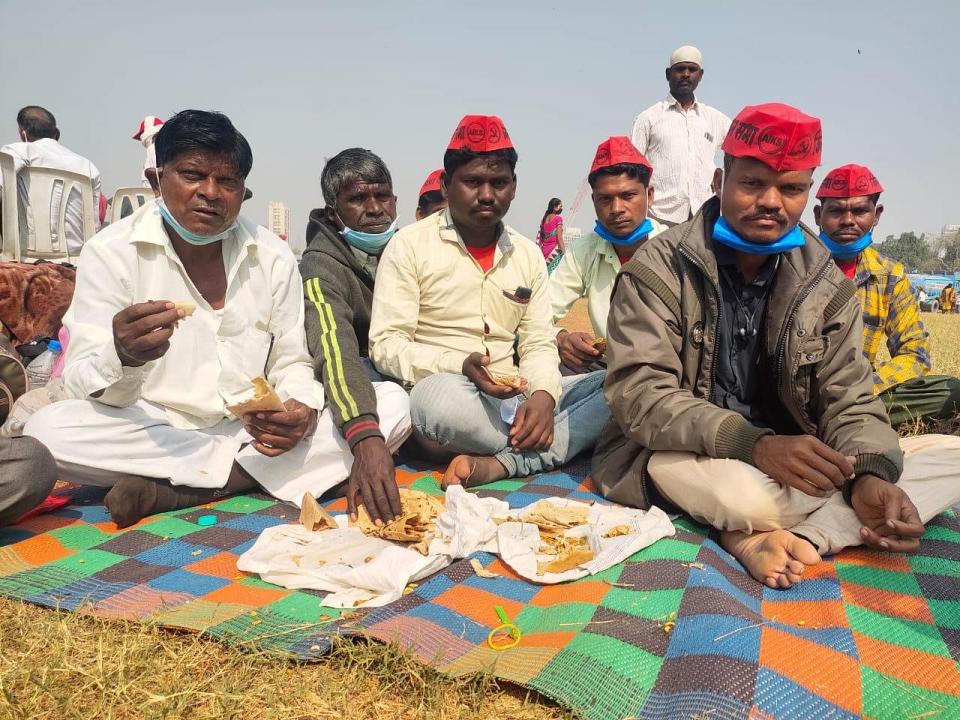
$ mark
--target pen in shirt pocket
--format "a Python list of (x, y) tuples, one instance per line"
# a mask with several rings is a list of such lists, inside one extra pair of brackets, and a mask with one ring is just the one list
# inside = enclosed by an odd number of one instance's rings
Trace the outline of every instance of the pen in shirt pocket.
[(275, 334), (271, 332), (270, 334), (270, 338), (268, 347), (268, 351), (266, 355), (263, 372), (263, 376), (266, 380), (267, 376), (267, 369), (269, 365), (270, 355), (271, 355), (275, 340)]

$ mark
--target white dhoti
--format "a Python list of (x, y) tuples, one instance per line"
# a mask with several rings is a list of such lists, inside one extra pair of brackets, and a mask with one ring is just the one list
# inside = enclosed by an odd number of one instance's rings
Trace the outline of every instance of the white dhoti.
[[(136, 476), (170, 480), (171, 484), (203, 488), (219, 488), (225, 485), (235, 461), (268, 492), (280, 499), (298, 504), (306, 491), (317, 497), (348, 477), (353, 461), (353, 455), (337, 428), (330, 411), (321, 412), (315, 432), (289, 451), (271, 459), (249, 445), (252, 439), (239, 420), (225, 419), (211, 428), (183, 429), (172, 426), (163, 408), (142, 400), (123, 409), (88, 400), (65, 400), (40, 409), (27, 423), (23, 432), (40, 440), (56, 458), (62, 481), (110, 487), (123, 477)], [(408, 394), (393, 382), (374, 383), (380, 428), (390, 452), (395, 452), (411, 432)]]

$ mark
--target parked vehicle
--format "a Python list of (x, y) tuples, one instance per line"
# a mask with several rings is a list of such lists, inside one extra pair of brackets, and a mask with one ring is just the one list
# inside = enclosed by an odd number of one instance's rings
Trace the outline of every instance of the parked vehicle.
[(940, 294), (944, 287), (951, 283), (956, 287), (960, 285), (960, 272), (953, 275), (937, 275), (910, 273), (907, 276), (915, 292), (918, 296), (921, 311), (936, 313), (940, 311)]

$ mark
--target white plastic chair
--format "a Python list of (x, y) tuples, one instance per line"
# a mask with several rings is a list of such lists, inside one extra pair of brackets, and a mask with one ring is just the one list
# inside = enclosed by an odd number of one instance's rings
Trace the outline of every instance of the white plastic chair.
[[(135, 212), (147, 202), (155, 197), (153, 192), (149, 187), (139, 186), (126, 187), (118, 188), (113, 197), (111, 209), (111, 224)], [(128, 202), (126, 212), (124, 212), (124, 201)]]
[(20, 258), (20, 234), (18, 204), (17, 178), (13, 156), (5, 152), (0, 152), (0, 172), (3, 181), (2, 198), (2, 231), (2, 246), (0, 246), (0, 260), (18, 262)]
[(67, 171), (28, 165), (19, 172), (24, 182), (29, 200), (29, 207), (25, 213), (27, 217), (25, 237), (21, 235), (21, 259), (72, 259), (68, 244), (66, 219), (70, 196), (76, 190), (80, 196), (81, 243), (86, 242), (96, 233), (92, 180), (84, 175)]

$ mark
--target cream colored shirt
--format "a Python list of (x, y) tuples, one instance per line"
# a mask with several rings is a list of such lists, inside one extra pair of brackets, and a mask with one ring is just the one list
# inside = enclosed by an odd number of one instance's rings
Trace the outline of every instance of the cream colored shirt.
[[(557, 322), (566, 316), (575, 301), (583, 297), (587, 298), (589, 316), (595, 337), (606, 337), (606, 327), (612, 293), (621, 265), (619, 258), (613, 245), (592, 232), (569, 245), (558, 266), (550, 276), (549, 286), (553, 323)], [(650, 217), (653, 229), (648, 237), (652, 237), (664, 231), (667, 227)], [(554, 333), (559, 332), (561, 328), (555, 326)]]
[[(448, 209), (398, 231), (381, 256), (376, 279), (369, 339), (372, 360), (380, 371), (412, 385), (435, 372), (461, 373), (463, 360), (472, 352), (489, 353), (492, 370), (515, 373), (513, 342), (518, 335), (519, 372), (528, 381), (529, 393), (544, 389), (558, 402), (561, 390), (558, 352), (553, 340), (545, 263), (538, 246), (505, 225), (496, 246), (493, 267), (485, 273), (467, 251), (452, 222)], [(531, 289), (531, 298), (525, 303), (506, 297), (522, 287)]]
[[(303, 291), (296, 260), (286, 243), (264, 229), (241, 219), (238, 227), (222, 244), (227, 281), (226, 301), (222, 310), (214, 310), (194, 286), (164, 229), (155, 201), (151, 201), (132, 215), (105, 229), (85, 245), (72, 303), (64, 319), (70, 338), (62, 379), (73, 397), (86, 398), (103, 391), (96, 399), (107, 405), (127, 407), (141, 398), (163, 408), (174, 427), (193, 429), (210, 427), (230, 416), (225, 406), (251, 394), (250, 379), (265, 373), (283, 400), (293, 398), (319, 411), (323, 406), (323, 386), (314, 381), (313, 366), (305, 342)], [(138, 367), (122, 367), (114, 345), (112, 321), (117, 313), (131, 305), (151, 300), (195, 303), (196, 313), (180, 321), (171, 338), (169, 350), (159, 359)]]

